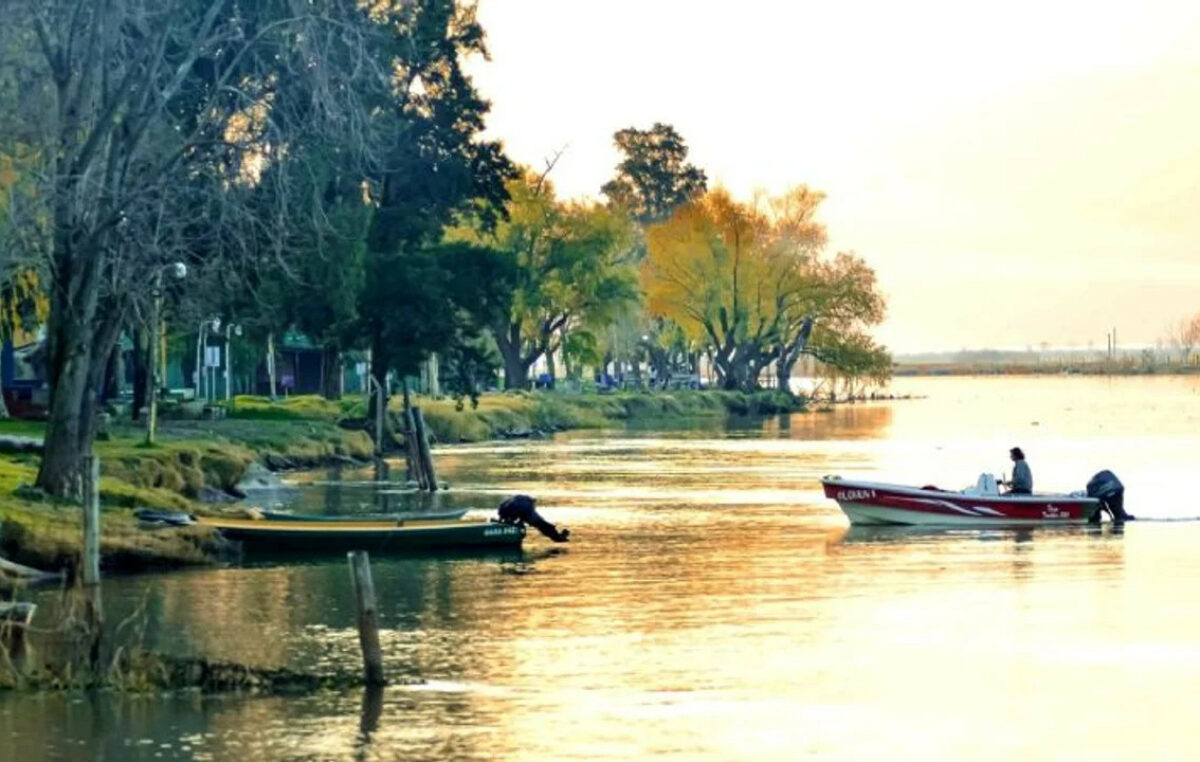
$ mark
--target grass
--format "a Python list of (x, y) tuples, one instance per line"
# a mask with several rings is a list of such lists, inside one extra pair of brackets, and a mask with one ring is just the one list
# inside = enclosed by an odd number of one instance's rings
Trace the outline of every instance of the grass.
[(804, 410), (804, 400), (785, 394), (769, 392), (682, 391), (657, 393), (623, 392), (611, 394), (564, 394), (553, 392), (523, 392), (483, 395), (474, 409), (467, 405), (460, 410), (452, 400), (419, 400), (434, 437), (440, 442), (466, 442), (486, 440), (515, 432), (536, 429), (544, 431), (609, 427), (631, 419), (690, 419), (737, 415), (771, 414)]
[[(480, 397), (478, 406), (463, 405), (461, 410), (455, 400), (415, 397), (415, 403), (421, 406), (433, 437), (440, 442), (474, 442), (534, 429), (545, 431), (609, 427), (631, 419), (686, 419), (733, 415), (772, 414), (804, 410), (804, 400), (778, 392), (733, 392), (710, 390), (704, 391), (591, 393), (575, 394), (552, 392), (513, 392), (486, 394)], [(366, 409), (363, 397), (357, 395), (338, 401), (328, 401), (316, 396), (299, 396), (273, 402), (263, 397), (238, 396), (228, 414), (236, 420), (267, 422), (323, 422), (331, 424), (364, 417)], [(395, 415), (402, 410), (402, 397), (393, 395), (388, 410)]]
[(44, 423), (37, 421), (31, 421), (16, 419), (4, 419), (0, 421), (0, 435), (13, 436), (41, 437), (44, 430)]
[(273, 401), (265, 397), (238, 395), (226, 411), (229, 418), (255, 420), (295, 420), (335, 422), (340, 419), (357, 414), (361, 416), (364, 403), (360, 397), (348, 397), (338, 401), (331, 401), (316, 395), (301, 395)]
[[(208, 530), (147, 531), (139, 529), (130, 509), (142, 507), (190, 512), (205, 510), (199, 499), (211, 492), (231, 492), (257, 459), (274, 468), (316, 467), (333, 459), (367, 459), (373, 452), (372, 442), (364, 432), (342, 429), (329, 420), (297, 420), (281, 418), (251, 422), (237, 419), (214, 421), (164, 421), (156, 445), (145, 446), (143, 430), (121, 424), (110, 427), (111, 437), (94, 445), (101, 462), (102, 567), (123, 571), (211, 563), (221, 546)], [(37, 455), (0, 455), (0, 554), (20, 563), (49, 570), (72, 567), (80, 549), (81, 514), (77, 504), (47, 500), (27, 488), (35, 481), (39, 459)], [(0, 433), (40, 437), (44, 428), (39, 422), (0, 422)]]

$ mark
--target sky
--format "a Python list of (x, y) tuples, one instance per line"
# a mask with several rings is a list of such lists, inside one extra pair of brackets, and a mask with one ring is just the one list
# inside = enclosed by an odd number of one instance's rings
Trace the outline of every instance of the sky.
[(662, 121), (676, 126), (711, 181), (742, 197), (808, 184), (829, 194), (822, 210), (832, 250), (855, 250), (875, 268), (890, 311), (875, 336), (898, 353), (968, 348), (1105, 347), (1107, 332), (1115, 328), (1121, 345), (1153, 345), (1184, 317), (1200, 311), (1200, 42), (1200, 2), (915, 1), (885, 2), (782, 0), (480, 0), (479, 11), (492, 58), (470, 64), (476, 84), (492, 102), (488, 133), (503, 140), (513, 159), (536, 166), (561, 149), (552, 177), (562, 196), (596, 196), (619, 159), (611, 141), (615, 130)]

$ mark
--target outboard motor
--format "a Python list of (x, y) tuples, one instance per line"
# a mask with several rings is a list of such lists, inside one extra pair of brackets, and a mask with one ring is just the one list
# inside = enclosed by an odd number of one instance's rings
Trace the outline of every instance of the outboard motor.
[(565, 542), (569, 541), (570, 530), (564, 528), (560, 531), (557, 527), (540, 516), (535, 508), (536, 500), (528, 495), (516, 495), (503, 501), (498, 508), (499, 520), (504, 523), (513, 524), (528, 524), (536, 528), (544, 535), (555, 542)]
[(1101, 519), (1101, 511), (1108, 510), (1114, 524), (1122, 524), (1126, 521), (1133, 520), (1134, 516), (1127, 514), (1123, 507), (1124, 487), (1115, 474), (1108, 470), (1104, 470), (1095, 474), (1088, 482), (1086, 488), (1087, 497), (1094, 497), (1100, 499), (1100, 507), (1089, 519), (1089, 523), (1098, 524)]

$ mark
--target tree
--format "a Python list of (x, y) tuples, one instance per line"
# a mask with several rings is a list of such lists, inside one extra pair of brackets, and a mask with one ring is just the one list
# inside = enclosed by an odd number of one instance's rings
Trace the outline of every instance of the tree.
[(631, 127), (614, 133), (614, 143), (623, 156), (613, 179), (603, 185), (601, 191), (614, 204), (625, 209), (643, 226), (665, 219), (679, 206), (692, 200), (707, 190), (707, 179), (703, 170), (687, 162), (688, 149), (684, 140), (671, 125), (656, 122), (649, 130), (641, 130)]
[(1200, 344), (1200, 312), (1189, 318), (1184, 318), (1178, 321), (1172, 331), (1171, 342), (1179, 350), (1181, 366), (1189, 363), (1195, 347)]
[[(19, 108), (6, 110), (0, 140), (24, 142), (38, 158), (36, 199), (17, 223), (29, 245), (24, 249), (48, 275), (47, 368), (51, 391), (45, 451), (36, 484), (56, 496), (78, 492), (82, 459), (92, 442), (100, 376), (120, 329), (140, 301), (147, 300), (154, 270), (176, 259), (216, 267), (215, 260), (259, 270), (288, 257), (286, 222), (301, 209), (319, 213), (312, 200), (276, 192), (256, 206), (246, 198), (272, 164), (299, 160), (305, 146), (317, 141), (340, 146), (339, 161), (352, 172), (361, 167), (396, 167), (387, 148), (430, 140), (430, 135), (476, 117), (433, 105), (412, 123), (430, 125), (427, 130), (380, 129), (376, 116), (426, 108), (408, 96), (416, 74), (423, 74), (430, 102), (457, 85), (458, 69), (445, 67), (444, 42), (455, 51), (480, 45), (481, 29), (451, 0), (382, 5), (318, 0), (262, 0), (256, 3), (197, 0), (58, 0), (48, 3), (12, 3), (0, 34), (0, 69), (20, 86)], [(384, 192), (380, 208), (391, 209), (394, 198)], [(467, 164), (468, 186), (476, 165)]]
[(397, 52), (398, 87), (406, 96), (375, 116), (386, 125), (379, 132), (385, 137), (379, 160), (372, 164), (366, 180), (373, 212), (368, 233), (365, 265), (366, 283), (359, 305), (358, 331), (366, 336), (372, 353), (372, 374), (382, 381), (392, 369), (404, 375), (413, 374), (430, 353), (446, 347), (455, 337), (454, 305), (445, 295), (450, 272), (443, 269), (436, 252), (445, 225), (468, 215), (485, 230), (493, 226), (507, 198), (504, 182), (516, 173), (498, 142), (481, 138), (488, 106), (462, 68), (462, 60), (469, 55), (486, 55), (483, 32), (471, 6), (429, 0), (419, 4), (393, 4), (378, 13), (406, 18), (412, 35)]
[(504, 361), (506, 389), (527, 387), (529, 370), (540, 357), (558, 350), (564, 336), (605, 323), (637, 296), (629, 256), (634, 236), (625, 215), (600, 205), (581, 202), (559, 202), (546, 175), (527, 171), (507, 184), (509, 200), (506, 217), (488, 233), (476, 224), (460, 226), (447, 232), (449, 240), (481, 242), (509, 255), (516, 276), (510, 310), (492, 325), (493, 336)]
[[(867, 341), (865, 329), (882, 321), (885, 310), (884, 300), (877, 290), (874, 271), (859, 257), (851, 253), (840, 252), (830, 260), (813, 258), (804, 272), (798, 275), (803, 283), (780, 306), (781, 317), (776, 342), (768, 351), (768, 360), (774, 361), (778, 388), (787, 390), (796, 362), (805, 354), (814, 355), (824, 362), (875, 380), (876, 366), (859, 362), (843, 352), (823, 352), (822, 340), (827, 336), (841, 343), (849, 336), (858, 336)], [(885, 350), (879, 348), (882, 365), (890, 371), (890, 361)], [(823, 329), (816, 333), (816, 342), (809, 343), (815, 322)], [(866, 345), (857, 339), (853, 348), (861, 349)]]
[(458, 398), (469, 397), (475, 405), (481, 388), (487, 382), (494, 381), (501, 362), (488, 328), (502, 321), (509, 315), (517, 273), (514, 259), (503, 251), (459, 242), (444, 244), (438, 250), (442, 268), (448, 273), (448, 297), (453, 307), (453, 337), (439, 352), (447, 380), (447, 389)]
[[(676, 321), (691, 340), (707, 345), (724, 388), (756, 388), (762, 371), (774, 362), (784, 389), (798, 356), (815, 352), (808, 344), (815, 323), (828, 337), (848, 336), (882, 319), (884, 302), (875, 290), (874, 274), (860, 258), (842, 253), (828, 261), (820, 255), (826, 240), (825, 230), (814, 215), (824, 195), (802, 186), (781, 197), (739, 204), (724, 190), (713, 191), (679, 208), (669, 219), (648, 229), (648, 254), (639, 271), (650, 314)], [(830, 362), (841, 363), (846, 353), (827, 353)]]
[(824, 330), (816, 330), (807, 353), (815, 357), (821, 364), (821, 371), (832, 383), (831, 393), (836, 394), (838, 382), (842, 382), (846, 397), (856, 396), (862, 392), (856, 385), (867, 382), (882, 386), (891, 378), (892, 360), (886, 349), (876, 344), (872, 338), (863, 333), (855, 331), (845, 334)]

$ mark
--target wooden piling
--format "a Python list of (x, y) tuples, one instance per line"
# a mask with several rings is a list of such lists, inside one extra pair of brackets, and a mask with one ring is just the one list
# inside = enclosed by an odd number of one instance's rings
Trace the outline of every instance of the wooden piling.
[(435, 466), (432, 456), (428, 431), (421, 408), (413, 406), (413, 416), (415, 423), (420, 465), (423, 472), (427, 490), (431, 492), (437, 492), (438, 485)]
[(99, 498), (100, 476), (100, 461), (95, 455), (87, 455), (84, 460), (83, 529), (83, 546), (82, 581), (85, 586), (98, 585), (100, 580), (99, 562), (100, 554), (100, 502)]
[(367, 685), (383, 685), (386, 681), (384, 675), (378, 628), (378, 611), (369, 562), (369, 554), (364, 551), (352, 551), (347, 554), (351, 572), (351, 577), (355, 598), (360, 645), (363, 652), (364, 678)]
[(83, 501), (82, 512), (83, 517), (82, 600), (88, 635), (88, 662), (93, 670), (98, 668), (100, 661), (103, 626), (103, 614), (100, 581), (100, 459), (93, 454), (84, 457)]
[(428, 486), (422, 460), (414, 413), (417, 408), (406, 405), (404, 410), (405, 442), (405, 454), (409, 480), (417, 482), (420, 490), (427, 490)]

